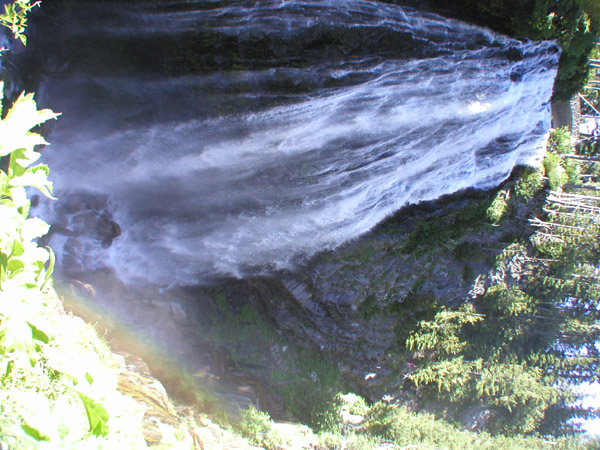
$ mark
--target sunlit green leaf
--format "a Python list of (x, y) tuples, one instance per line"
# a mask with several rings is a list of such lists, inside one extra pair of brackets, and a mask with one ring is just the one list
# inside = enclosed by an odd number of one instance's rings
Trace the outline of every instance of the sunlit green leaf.
[(20, 319), (8, 317), (4, 319), (0, 328), (0, 353), (4, 355), (14, 352), (17, 352), (31, 357), (31, 352), (34, 350), (33, 337), (31, 329), (26, 322)]
[(38, 441), (49, 441), (50, 439), (48, 436), (43, 434), (38, 430), (24, 423), (21, 427), (26, 434)]
[(30, 322), (25, 322), (28, 324), (32, 331), (32, 335), (33, 339), (38, 340), (46, 344), (50, 343), (49, 342), (49, 339), (46, 333), (45, 333)]
[(28, 217), (30, 208), (30, 201), (27, 196), (26, 191), (24, 187), (11, 187), (10, 190), (10, 196), (12, 197), (14, 205), (17, 209), (21, 216), (25, 218)]
[(32, 241), (32, 240), (45, 235), (48, 231), (50, 227), (46, 222), (38, 218), (32, 218), (26, 220), (22, 228), (21, 234), (24, 241)]
[(89, 430), (94, 436), (103, 437), (107, 435), (109, 431), (107, 423), (109, 419), (109, 415), (108, 413), (102, 404), (96, 402), (86, 395), (82, 393), (79, 393), (84, 405), (89, 423)]
[(56, 260), (55, 255), (53, 251), (50, 247), (46, 247), (47, 252), (48, 250), (49, 259), (48, 268), (47, 268), (44, 276), (44, 280), (40, 287), (42, 291), (46, 286), (50, 280), (53, 272), (54, 270)]
[(36, 152), (21, 145), (11, 153), (8, 174), (12, 177), (19, 176), (23, 174), (29, 166), (37, 161), (41, 157), (40, 153)]
[(19, 257), (23, 255), (25, 251), (25, 247), (21, 241), (15, 241), (13, 245), (11, 257)]
[(0, 253), (0, 288), (2, 288), (1, 283), (6, 279), (7, 273), (8, 256), (7, 255), (1, 252)]
[(9, 182), (12, 187), (16, 187), (20, 186), (25, 187), (34, 187), (41, 191), (45, 196), (51, 199), (55, 198), (51, 195), (52, 187), (52, 183), (48, 179), (48, 175), (49, 171), (47, 166), (43, 165), (39, 165), (29, 169), (26, 172), (19, 176), (12, 178)]
[(16, 130), (26, 132), (30, 130), (34, 127), (47, 121), (55, 118), (59, 115), (47, 109), (41, 110), (37, 110), (37, 106), (32, 93), (27, 94), (22, 93), (8, 112), (4, 120), (6, 123), (10, 124), (10, 128)]
[[(0, 170), (0, 197), (5, 197), (8, 193), (8, 177), (7, 175), (4, 171)], [(1, 105), (1, 100), (0, 103)]]
[(33, 243), (29, 243), (26, 248), (26, 250), (20, 258), (25, 264), (31, 264), (36, 265), (40, 270), (44, 264), (48, 261), (49, 257), (48, 251), (44, 248), (39, 247)]
[(22, 218), (14, 208), (4, 207), (4, 205), (0, 205), (0, 216), (3, 220), (0, 220), (0, 252), (8, 256), (12, 255), (15, 244), (15, 241), (20, 239), (19, 233), (18, 231), (22, 222)]
[[(32, 94), (21, 94), (0, 124), (0, 156), (5, 156), (19, 149), (23, 149), (30, 152), (32, 151), (34, 146), (47, 143), (39, 134), (29, 132), (34, 127), (49, 120), (57, 117), (58, 115), (47, 109), (38, 111)], [(21, 159), (19, 165), (24, 161)]]
[(22, 260), (16, 259), (10, 259), (8, 262), (7, 266), (7, 270), (10, 272), (16, 272), (20, 270), (24, 269), (25, 265)]
[(6, 381), (12, 372), (15, 364), (13, 360), (9, 360), (11, 361), (8, 361), (6, 369), (4, 374), (2, 378), (2, 384), (4, 384), (7, 382)]

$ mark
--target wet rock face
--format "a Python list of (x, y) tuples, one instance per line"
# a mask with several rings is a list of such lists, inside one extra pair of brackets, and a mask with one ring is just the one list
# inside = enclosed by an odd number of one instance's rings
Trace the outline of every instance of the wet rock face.
[(68, 274), (73, 275), (84, 271), (83, 262), (95, 256), (100, 249), (106, 249), (110, 247), (115, 239), (121, 235), (121, 227), (113, 220), (107, 196), (86, 192), (65, 192), (60, 195), (58, 200), (52, 203), (52, 212), (48, 220), (51, 225), (50, 233), (44, 238), (44, 244), (50, 243), (56, 254), (61, 268)]
[[(254, 294), (244, 296), (244, 301), (250, 301), (280, 334), (287, 336), (296, 344), (317, 349), (329, 361), (335, 364), (361, 395), (374, 400), (390, 395), (395, 398), (404, 397), (405, 376), (415, 368), (405, 348), (406, 338), (417, 328), (420, 321), (429, 320), (438, 308), (453, 308), (464, 302), (475, 302), (489, 284), (487, 273), (491, 269), (484, 248), (501, 248), (499, 231), (490, 227), (477, 228), (485, 220), (485, 211), (488, 200), (486, 196), (479, 198), (459, 198), (437, 203), (425, 204), (390, 221), (363, 237), (316, 258), (303, 270), (271, 278), (248, 280), (249, 288)], [(415, 244), (415, 236), (421, 236), (423, 243)]]
[(334, 362), (359, 390), (362, 395), (376, 399), (400, 386), (404, 375), (410, 370), (410, 361), (400, 361), (397, 356), (408, 335), (432, 304), (451, 306), (468, 298), (477, 280), (465, 279), (464, 270), (469, 263), (457, 261), (445, 247), (431, 253), (405, 252), (401, 250), (411, 232), (422, 223), (440, 217), (444, 219), (466, 205), (468, 201), (427, 209), (429, 205), (377, 230), (330, 253), (321, 255), (302, 271), (268, 279), (255, 279), (249, 282), (255, 294), (251, 299), (280, 333), (294, 337), (296, 343), (318, 349), (329, 361)]

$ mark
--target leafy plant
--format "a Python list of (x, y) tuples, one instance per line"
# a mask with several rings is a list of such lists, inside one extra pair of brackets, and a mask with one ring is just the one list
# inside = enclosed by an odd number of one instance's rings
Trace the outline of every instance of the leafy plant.
[(268, 413), (257, 410), (252, 404), (250, 407), (242, 411), (238, 428), (239, 432), (250, 441), (251, 444), (260, 446), (267, 450), (274, 450), (281, 447), (281, 439), (278, 434), (273, 428), (273, 423)]
[(548, 153), (544, 159), (543, 165), (546, 175), (548, 179), (550, 189), (555, 191), (560, 189), (567, 180), (567, 176), (564, 169), (561, 165), (561, 159), (559, 155), (555, 153)]
[(527, 201), (533, 198), (543, 187), (543, 182), (540, 170), (528, 167), (526, 167), (520, 177), (514, 188), (514, 192), (518, 198)]
[(554, 130), (551, 132), (548, 142), (548, 148), (549, 150), (558, 154), (568, 154), (573, 152), (573, 144), (570, 132), (566, 126), (565, 127), (561, 127)]
[[(30, 0), (18, 0), (12, 3), (8, 3), (4, 5), (4, 13), (0, 14), (0, 24), (9, 29), (17, 39), (19, 39), (25, 46), (27, 42), (27, 39), (24, 33), (27, 25), (27, 13), (35, 7), (40, 5), (42, 1), (36, 1), (32, 4)], [(0, 51), (6, 50), (3, 47)]]

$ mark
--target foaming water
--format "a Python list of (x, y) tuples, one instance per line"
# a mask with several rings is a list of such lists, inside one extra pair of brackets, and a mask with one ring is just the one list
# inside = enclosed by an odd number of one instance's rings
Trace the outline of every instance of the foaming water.
[[(470, 25), (404, 8), (360, 0), (299, 2), (238, 2), (224, 7), (222, 2), (144, 2), (120, 8), (119, 17), (73, 26), (69, 39), (125, 39), (128, 44), (143, 39), (150, 48), (161, 48), (165, 39), (191, 32), (213, 52), (200, 54), (202, 71), (161, 74), (161, 64), (175, 64), (176, 56), (156, 53), (156, 71), (145, 61), (114, 59), (114, 66), (91, 70), (81, 63), (45, 81), (46, 103), (65, 114), (51, 137), (52, 145), (45, 156), (58, 190), (85, 190), (108, 195), (113, 215), (124, 232), (108, 249), (86, 247), (85, 263), (90, 267), (117, 265), (121, 274), (166, 283), (193, 283), (221, 276), (242, 276), (290, 267), (317, 252), (337, 246), (364, 233), (404, 205), (434, 198), (468, 187), (486, 188), (496, 185), (507, 176), (515, 164), (536, 163), (550, 125), (550, 101), (559, 53), (553, 43), (519, 42)], [(338, 39), (336, 46), (315, 44), (322, 35)], [(89, 11), (102, 11), (103, 6), (85, 4)], [(185, 68), (196, 61), (186, 53)], [(235, 37), (234, 52), (227, 47)]]

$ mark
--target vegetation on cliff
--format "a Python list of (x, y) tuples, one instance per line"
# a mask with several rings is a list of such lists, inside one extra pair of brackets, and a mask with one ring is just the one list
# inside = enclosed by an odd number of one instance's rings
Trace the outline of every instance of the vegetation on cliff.
[[(488, 219), (497, 226), (510, 228), (517, 224), (516, 234), (507, 236), (509, 243), (496, 253), (492, 271), (480, 283), (487, 286), (482, 292), (453, 309), (435, 302), (428, 307), (424, 317), (410, 333), (403, 345), (415, 365), (408, 377), (423, 397), (446, 405), (445, 410), (463, 410), (480, 401), (490, 416), (484, 428), (490, 432), (511, 435), (538, 433), (557, 435), (571, 434), (576, 431), (569, 419), (598, 416), (598, 412), (577, 407), (574, 387), (581, 383), (598, 381), (599, 350), (598, 346), (600, 309), (598, 299), (600, 285), (597, 277), (598, 233), (597, 214), (600, 202), (596, 180), (598, 168), (593, 158), (575, 154), (568, 131), (560, 129), (553, 132), (543, 167), (539, 170), (526, 169), (516, 183), (498, 192), (487, 210)], [(529, 218), (518, 217), (528, 203)]]

